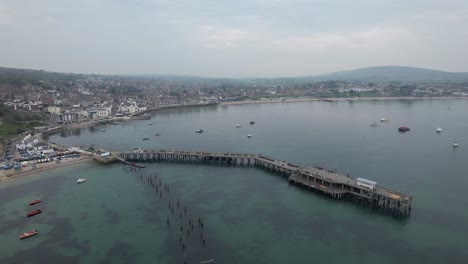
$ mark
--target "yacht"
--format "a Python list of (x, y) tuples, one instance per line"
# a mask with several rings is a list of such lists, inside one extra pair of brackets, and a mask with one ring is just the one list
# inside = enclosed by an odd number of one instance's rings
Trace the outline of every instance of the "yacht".
[(243, 126), (239, 124), (236, 124), (236, 128), (239, 128)]
[(388, 122), (388, 119), (385, 118), (381, 118), (380, 122)]
[(198, 129), (194, 132), (198, 133), (202, 133), (205, 131), (202, 129)]
[(253, 135), (249, 134), (248, 133), (247, 138), (251, 138), (252, 136)]
[(77, 180), (77, 184), (79, 184), (83, 183), (87, 181), (88, 180), (84, 178), (80, 178)]
[(438, 133), (441, 133), (442, 131), (442, 127), (441, 129), (440, 127), (436, 129), (437, 134)]
[(452, 148), (457, 148), (459, 145), (457, 141), (455, 141), (452, 146), (454, 147)]

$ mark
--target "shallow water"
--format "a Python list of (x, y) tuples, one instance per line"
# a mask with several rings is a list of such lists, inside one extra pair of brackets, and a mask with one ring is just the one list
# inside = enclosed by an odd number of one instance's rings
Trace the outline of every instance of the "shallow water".
[[(303, 164), (317, 163), (350, 172), (352, 176), (368, 178), (387, 186), (408, 191), (414, 195), (412, 215), (402, 221), (345, 201), (337, 201), (288, 184), (282, 177), (254, 168), (162, 163), (150, 164), (139, 172), (125, 171), (121, 165), (82, 164), (0, 183), (0, 221), (0, 263), (43, 263), (52, 258), (61, 263), (183, 263), (184, 256), (190, 264), (213, 258), (219, 263), (344, 263), (438, 263), (442, 262), (463, 263), (468, 257), (465, 241), (468, 236), (468, 202), (463, 195), (468, 186), (467, 171), (468, 102), (464, 100), (403, 101), (323, 102), (208, 107), (171, 110), (154, 113), (152, 120), (130, 122), (118, 126), (107, 125), (104, 133), (92, 128), (73, 130), (51, 137), (51, 141), (67, 145), (90, 144), (109, 149), (157, 148), (261, 153)], [(187, 208), (192, 218), (204, 217), (204, 247), (200, 239), (200, 228), (197, 223), (189, 238), (184, 232), (185, 252), (179, 243), (181, 221), (177, 213), (169, 213), (168, 200), (174, 204), (177, 200)], [(25, 218), (29, 200), (40, 198), (45, 201), (38, 205), (45, 212), (30, 219)], [(160, 198), (147, 179), (155, 174), (171, 189)], [(17, 237), (21, 232), (37, 229), (42, 233), (35, 237), (20, 242)], [(396, 132), (399, 125), (410, 125), (411, 132), (403, 134)], [(368, 126), (383, 117), (391, 120), (376, 127)], [(74, 182), (80, 177), (88, 178), (88, 182), (78, 185)], [(457, 139), (461, 146), (454, 150), (450, 145)], [(193, 133), (199, 127), (206, 131), (201, 135)], [(440, 134), (434, 133), (437, 126), (445, 130)], [(140, 139), (146, 136), (152, 137), (147, 142)], [(247, 124), (252, 120), (257, 121), (253, 127)], [(246, 134), (253, 134), (253, 139), (247, 139)], [(236, 123), (243, 124), (242, 128), (235, 128)], [(182, 216), (185, 226), (188, 217)], [(170, 226), (165, 222), (169, 214)]]

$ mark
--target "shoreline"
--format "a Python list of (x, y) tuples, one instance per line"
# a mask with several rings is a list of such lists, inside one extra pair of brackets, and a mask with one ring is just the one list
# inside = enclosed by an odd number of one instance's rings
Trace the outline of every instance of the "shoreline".
[[(55, 161), (47, 163), (37, 164), (34, 170), (31, 165), (27, 167), (22, 168), (21, 171), (16, 172), (8, 171), (0, 171), (0, 183), (6, 181), (12, 180), (24, 176), (28, 176), (35, 173), (40, 173), (52, 170), (77, 164), (87, 162), (94, 160), (90, 157), (85, 156), (72, 160), (60, 161), (60, 163), (55, 162)], [(10, 169), (13, 170), (15, 169)]]
[(468, 97), (459, 96), (453, 97), (455, 96), (446, 96), (444, 97), (347, 97), (337, 98), (333, 97), (315, 98), (317, 97), (311, 98), (290, 98), (267, 100), (252, 100), (238, 101), (220, 102), (219, 106), (220, 105), (235, 105), (250, 104), (273, 103), (284, 103), (303, 102), (307, 102), (324, 101), (328, 102), (341, 101), (369, 101), (376, 100), (380, 101), (391, 100), (422, 100), (455, 99), (461, 99), (466, 100)]
[[(328, 102), (341, 101), (364, 101), (379, 100), (383, 101), (388, 100), (416, 100), (461, 99), (466, 100), (468, 97), (457, 96), (457, 97), (450, 96), (444, 97), (352, 97), (332, 98), (334, 97), (320, 98), (313, 97), (307, 98), (288, 98), (273, 100), (251, 100), (237, 101), (221, 102), (218, 104), (185, 104), (166, 106), (158, 108), (149, 109), (139, 113), (141, 115), (173, 108), (188, 107), (218, 106), (231, 105), (256, 104), (269, 103), (283, 103), (306, 102), (324, 101)], [(130, 117), (125, 118), (121, 117), (113, 117), (112, 119), (100, 120), (96, 122), (91, 121), (63, 126), (51, 128), (52, 131), (48, 131), (41, 133), (46, 135), (41, 137), (42, 140), (48, 141), (48, 137), (59, 132), (64, 129), (83, 128), (103, 123), (119, 121), (129, 121), (133, 119)], [(138, 120), (137, 118), (132, 120)]]

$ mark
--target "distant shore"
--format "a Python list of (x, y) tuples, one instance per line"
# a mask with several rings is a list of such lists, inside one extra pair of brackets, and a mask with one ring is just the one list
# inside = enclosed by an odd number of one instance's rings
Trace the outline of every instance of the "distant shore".
[(302, 102), (325, 101), (329, 102), (336, 101), (361, 101), (382, 100), (380, 101), (389, 100), (427, 100), (450, 99), (468, 99), (468, 97), (456, 96), (458, 97), (450, 96), (444, 97), (354, 97), (332, 98), (334, 97), (328, 98), (315, 98), (317, 97), (311, 98), (287, 98), (281, 99), (259, 100), (253, 100), (233, 101), (221, 102), (220, 105), (233, 105), (250, 104), (273, 103), (279, 103)]

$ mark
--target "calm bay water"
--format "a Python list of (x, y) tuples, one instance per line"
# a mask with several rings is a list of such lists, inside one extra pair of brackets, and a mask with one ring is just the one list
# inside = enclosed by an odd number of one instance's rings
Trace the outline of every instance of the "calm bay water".
[[(285, 179), (255, 168), (156, 163), (137, 173), (124, 171), (121, 165), (82, 164), (0, 183), (0, 243), (0, 263), (43, 263), (51, 259), (65, 263), (183, 263), (184, 257), (190, 264), (213, 258), (219, 263), (425, 263), (464, 263), (468, 257), (466, 241), (468, 234), (468, 200), (464, 195), (468, 186), (468, 100), (454, 100), (329, 102), (286, 103), (175, 109), (153, 113), (153, 120), (135, 121), (122, 124), (70, 130), (50, 137), (51, 141), (67, 145), (87, 145), (114, 150), (128, 150), (136, 147), (149, 149), (156, 148), (260, 153), (306, 165), (317, 163), (345, 172), (349, 171), (351, 176), (369, 178), (387, 186), (413, 193), (413, 212), (407, 220), (398, 220), (345, 201), (338, 201), (289, 185)], [(180, 216), (168, 210), (168, 200), (185, 205), (194, 220), (200, 215), (205, 219), (204, 236), (207, 245), (202, 245), (198, 225), (188, 238), (184, 235), (186, 245), (185, 256), (179, 242)], [(171, 188), (161, 199), (146, 179), (154, 174)], [(45, 212), (29, 220), (25, 216), (29, 201), (39, 197), (45, 201), (39, 206)], [(23, 241), (16, 239), (20, 233), (36, 228), (41, 232), (39, 236)], [(400, 125), (410, 125), (411, 132), (403, 134), (396, 132)], [(383, 117), (391, 120), (376, 127), (368, 126)], [(88, 177), (88, 182), (81, 185), (74, 183), (78, 177)], [(460, 143), (459, 149), (452, 149), (452, 143), (456, 140)], [(206, 131), (202, 134), (193, 133), (198, 127)], [(434, 133), (438, 126), (445, 130), (439, 134)], [(170, 226), (165, 222), (168, 215), (170, 219)], [(237, 122), (244, 127), (235, 128)], [(252, 119), (257, 124), (249, 126)], [(146, 136), (152, 139), (142, 141)]]

